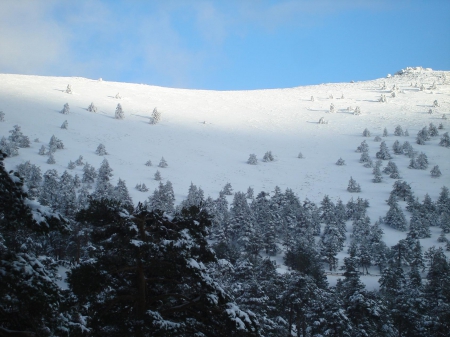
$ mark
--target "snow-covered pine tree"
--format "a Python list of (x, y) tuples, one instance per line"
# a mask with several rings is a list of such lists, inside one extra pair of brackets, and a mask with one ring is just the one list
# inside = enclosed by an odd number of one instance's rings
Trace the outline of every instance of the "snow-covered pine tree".
[(314, 96), (311, 96), (311, 101), (314, 102), (315, 101)]
[(305, 157), (303, 155), (300, 151), (297, 158), (302, 159)]
[(160, 172), (158, 171), (160, 170), (157, 170), (154, 176), (154, 179), (158, 181), (162, 180), (162, 177)]
[(150, 124), (157, 124), (161, 119), (161, 114), (157, 109), (156, 107), (155, 107), (150, 118)]
[(365, 141), (361, 142), (360, 147), (359, 145), (355, 151), (356, 152), (367, 152), (369, 148), (367, 142), (364, 140)]
[(92, 112), (96, 113), (97, 112), (97, 108), (92, 101), (91, 103), (88, 107), (87, 110), (88, 112)]
[(361, 115), (361, 110), (359, 106), (356, 106), (355, 110), (353, 111), (353, 115)]
[(382, 164), (381, 160), (377, 160), (375, 165), (373, 169), (374, 178), (371, 180), (375, 183), (380, 183), (382, 182), (382, 178), (381, 169), (380, 169)]
[(388, 160), (393, 158), (392, 157), (389, 152), (389, 150), (385, 142), (383, 140), (380, 145), (380, 149), (376, 154), (376, 158), (384, 160)]
[(360, 162), (361, 163), (365, 163), (369, 161), (370, 159), (369, 155), (367, 151), (365, 151), (361, 153)]
[(344, 160), (341, 158), (339, 158), (336, 163), (336, 165), (341, 166), (345, 165), (345, 160)]
[(88, 188), (91, 188), (91, 184), (93, 184), (94, 183), (96, 178), (97, 178), (97, 173), (94, 167), (88, 163), (86, 162), (83, 168), (83, 171), (82, 182), (86, 184)]
[(152, 166), (152, 164), (151, 160), (149, 160), (144, 164), (147, 166)]
[(391, 203), (390, 208), (387, 213), (385, 217), (383, 218), (383, 222), (387, 225), (393, 228), (401, 231), (405, 231), (406, 229), (406, 219), (402, 210), (398, 204), (396, 200)]
[(0, 141), (0, 151), (4, 153), (6, 156), (11, 157), (16, 156), (19, 154), (18, 151), (18, 146), (13, 142), (8, 142), (5, 137), (2, 137)]
[(381, 136), (386, 137), (388, 136), (388, 132), (386, 126), (383, 131), (383, 135)]
[(231, 184), (229, 182), (227, 183), (226, 184), (222, 190), (223, 194), (226, 195), (233, 195), (232, 191), (233, 191)]
[(70, 108), (68, 103), (65, 103), (62, 110), (61, 109), (60, 113), (65, 114), (66, 114), (66, 115), (70, 113)]
[(438, 129), (440, 130), (444, 129), (443, 123), (439, 123)]
[(119, 93), (119, 91), (115, 96), (116, 99), (121, 99), (121, 97)]
[(433, 107), (440, 107), (440, 105), (438, 101), (436, 100), (434, 100), (433, 105)]
[(4, 122), (5, 120), (5, 113), (2, 111), (0, 111), (0, 122)]
[(330, 106), (329, 113), (335, 113), (335, 107), (333, 103), (331, 103)]
[(18, 147), (21, 148), (25, 148), (30, 147), (30, 141), (28, 137), (24, 135), (21, 131), (21, 127), (18, 125), (14, 125), (13, 130), (9, 130), (10, 136), (7, 138)]
[(423, 129), (418, 132), (416, 139), (416, 143), (420, 145), (424, 145), (426, 140), (427, 141), (430, 140), (430, 136), (427, 127), (424, 127)]
[(54, 152), (58, 149), (64, 149), (64, 145), (62, 141), (53, 135), (52, 136), (49, 142), (49, 152)]
[(115, 111), (115, 118), (118, 119), (124, 119), (125, 115), (121, 105), (119, 102), (118, 104)]
[(386, 167), (384, 168), (383, 173), (388, 174), (391, 178), (396, 179), (401, 179), (401, 177), (400, 177), (397, 165), (392, 161), (389, 161)]
[(49, 153), (49, 154), (48, 158), (46, 162), (49, 164), (54, 164), (56, 163), (55, 159), (53, 155), (53, 153)]
[(403, 154), (403, 148), (399, 141), (398, 140), (394, 140), (396, 141), (393, 144), (393, 148), (394, 154), (398, 155)]
[(364, 138), (365, 137), (370, 137), (371, 135), (370, 131), (366, 128), (365, 128), (362, 134)]
[(423, 152), (422, 152), (417, 156), (416, 163), (416, 168), (419, 169), (424, 170), (428, 168), (428, 159), (425, 153)]
[(432, 123), (429, 124), (428, 132), (431, 137), (435, 137), (440, 135), (439, 134), (437, 127)]
[(361, 192), (361, 189), (359, 184), (351, 177), (348, 184), (347, 191), (352, 192)]
[(404, 136), (404, 133), (402, 127), (399, 125), (397, 125), (394, 131), (394, 135), (397, 136)]
[(58, 203), (59, 181), (59, 176), (57, 171), (53, 169), (46, 171), (43, 176), (44, 180), (38, 200), (41, 205), (48, 206), (52, 208), (56, 207)]
[(69, 94), (72, 94), (72, 89), (70, 84), (68, 84), (66, 89), (65, 92)]
[(83, 160), (83, 156), (81, 154), (79, 157), (75, 162), (76, 165), (79, 166), (83, 166), (84, 164)]
[(125, 181), (119, 178), (119, 179), (115, 188), (114, 189), (114, 199), (118, 201), (122, 207), (126, 209), (130, 212), (132, 212), (134, 208), (134, 205), (132, 199), (130, 195), (127, 187)]
[(71, 170), (76, 168), (76, 166), (75, 162), (74, 162), (70, 160), (68, 164), (68, 169), (72, 169)]
[(450, 137), (448, 132), (445, 132), (442, 136), (439, 143), (440, 146), (447, 147), (447, 148), (450, 147)]
[(438, 165), (434, 166), (432, 170), (430, 172), (432, 177), (435, 178), (440, 177), (442, 174), (440, 170)]
[(247, 163), (251, 165), (256, 165), (258, 161), (256, 155), (254, 154), (250, 154), (249, 159), (248, 157)]
[(381, 142), (382, 140), (382, 139), (378, 134), (376, 137), (375, 135), (374, 141), (377, 142)]
[(73, 177), (66, 171), (64, 171), (60, 178), (58, 186), (58, 200), (56, 209), (62, 214), (66, 216), (73, 216), (77, 211), (78, 207), (74, 181)]
[(68, 129), (68, 122), (66, 119), (61, 126), (61, 129)]
[(108, 155), (108, 154), (104, 145), (103, 144), (99, 144), (95, 152), (97, 155), (101, 156)]
[(114, 192), (114, 188), (111, 183), (111, 179), (113, 175), (112, 172), (113, 171), (108, 162), (107, 159), (104, 159), (101, 164), (98, 170), (97, 179), (96, 189), (92, 195), (95, 199), (99, 200), (104, 199), (112, 199), (115, 197)]
[(274, 158), (271, 152), (272, 151), (268, 151), (264, 154), (263, 161), (265, 162), (269, 162), (274, 161)]
[(403, 153), (410, 158), (414, 157), (416, 152), (414, 150), (411, 144), (407, 141), (405, 141), (402, 146), (403, 150)]
[(247, 191), (246, 195), (247, 199), (253, 199), (254, 196), (254, 192), (253, 188), (249, 186), (247, 190)]
[(409, 133), (407, 129), (405, 129), (404, 135), (408, 137), (409, 137)]
[(162, 157), (158, 165), (158, 167), (163, 168), (169, 167), (168, 166), (168, 165), (165, 159), (163, 158), (165, 157)]

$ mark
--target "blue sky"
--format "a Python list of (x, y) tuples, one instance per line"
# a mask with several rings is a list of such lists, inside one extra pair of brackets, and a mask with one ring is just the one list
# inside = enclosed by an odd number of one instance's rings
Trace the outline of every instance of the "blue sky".
[(60, 76), (77, 76), (104, 80), (198, 89), (233, 90), (292, 87), (311, 84), (365, 80), (382, 77), (408, 66), (421, 66), (441, 70), (450, 70), (450, 0), (399, 0), (395, 1), (379, 0), (224, 0), (220, 1), (194, 0), (142, 0), (114, 1), (2, 0), (0, 15), (0, 72)]

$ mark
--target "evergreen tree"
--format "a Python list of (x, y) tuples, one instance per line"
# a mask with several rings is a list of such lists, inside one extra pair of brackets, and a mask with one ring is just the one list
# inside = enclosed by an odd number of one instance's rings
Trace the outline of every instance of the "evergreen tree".
[(381, 164), (381, 160), (377, 160), (377, 161), (374, 168), (373, 169), (374, 178), (371, 180), (375, 183), (380, 183), (382, 181), (381, 168), (380, 170)]
[(0, 111), (0, 122), (4, 122), (5, 120), (5, 113), (2, 111)]
[(348, 184), (347, 191), (352, 192), (361, 192), (361, 189), (359, 184), (351, 177)]
[(84, 157), (80, 155), (79, 157), (75, 162), (75, 163), (77, 166), (81, 166), (84, 165), (83, 158)]
[(254, 154), (250, 154), (249, 159), (248, 157), (247, 163), (252, 165), (256, 165), (258, 161), (256, 155)]
[(44, 179), (40, 195), (38, 200), (41, 205), (48, 206), (55, 208), (58, 203), (59, 176), (56, 170), (52, 169), (45, 172), (43, 176)]
[(423, 129), (418, 132), (416, 139), (416, 143), (420, 145), (424, 145), (426, 140), (427, 141), (430, 140), (430, 136), (427, 127), (424, 127)]
[(194, 208), (182, 211), (181, 215), (170, 220), (156, 212), (148, 212), (141, 204), (132, 215), (124, 217), (116, 202), (93, 201), (89, 209), (80, 213), (79, 219), (90, 223), (94, 228), (91, 240), (100, 247), (95, 254), (95, 260), (80, 264), (70, 272), (68, 281), (81, 306), (85, 306), (89, 318), (91, 333), (97, 335), (122, 336), (126, 335), (143, 336), (191, 335), (216, 336), (225, 336), (234, 335), (251, 336), (257, 334), (257, 327), (252, 315), (240, 309), (227, 293), (211, 278), (205, 265), (217, 261), (206, 241), (206, 231), (209, 225), (206, 214)]
[(14, 125), (13, 130), (9, 130), (10, 136), (7, 138), (11, 141), (9, 142), (16, 144), (17, 147), (21, 148), (25, 148), (30, 147), (30, 141), (28, 137), (24, 135), (21, 131), (21, 127), (18, 125)]
[(152, 113), (152, 115), (150, 119), (150, 124), (157, 124), (161, 119), (161, 113), (159, 112), (158, 111), (156, 107), (155, 107)]
[(33, 212), (28, 206), (27, 195), (23, 192), (21, 179), (18, 174), (9, 174), (4, 170), (3, 159), (4, 155), (0, 154), (0, 268), (1, 272), (0, 283), (0, 333), (5, 336), (39, 336), (62, 335), (68, 327), (61, 312), (62, 293), (56, 282), (56, 274), (55, 261), (49, 257), (39, 253), (39, 241), (48, 234), (63, 228), (63, 221), (45, 212), (41, 212), (40, 207), (34, 207)]
[(125, 116), (124, 112), (120, 103), (118, 103), (118, 104), (115, 111), (115, 118), (118, 119), (124, 119), (125, 117)]
[(336, 163), (336, 165), (341, 166), (345, 165), (345, 160), (344, 160), (341, 158), (340, 157)]
[(377, 135), (376, 137), (375, 135), (374, 141), (377, 142), (381, 142), (382, 140), (382, 138), (381, 137)]
[(94, 198), (99, 200), (104, 199), (109, 199), (114, 198), (114, 189), (111, 183), (111, 179), (113, 175), (112, 173), (113, 169), (109, 166), (109, 162), (105, 159), (104, 159), (101, 164), (100, 168), (98, 169), (97, 180), (96, 188), (92, 196)]
[(158, 181), (162, 180), (162, 177), (160, 172), (158, 171), (160, 170), (157, 170), (154, 176), (154, 179)]
[(44, 145), (43, 144), (39, 150), (38, 154), (41, 155), (45, 155), (46, 153), (46, 149)]
[(70, 113), (70, 108), (68, 103), (65, 103), (62, 110), (61, 109), (60, 113), (65, 114), (66, 114), (66, 115)]
[(393, 161), (389, 161), (386, 167), (384, 168), (383, 173), (388, 174), (389, 174), (390, 178), (397, 179), (401, 179), (400, 175), (399, 174), (397, 166)]
[(74, 181), (73, 177), (66, 171), (64, 171), (59, 180), (57, 203), (57, 210), (62, 214), (66, 216), (73, 216), (77, 211), (77, 200)]
[(224, 194), (225, 195), (232, 195), (232, 192), (233, 190), (230, 183), (226, 183), (226, 185), (224, 187), (222, 191)]
[(367, 142), (364, 140), (365, 141), (361, 142), (360, 146), (358, 146), (355, 152), (368, 152), (369, 147), (368, 146)]
[(76, 168), (76, 166), (75, 162), (74, 162), (70, 160), (68, 164), (68, 169), (72, 169), (71, 170)]
[(298, 155), (299, 160), (300, 159), (303, 159), (304, 157), (302, 153), (300, 152)]
[(393, 145), (393, 148), (394, 154), (401, 155), (399, 154), (403, 154), (403, 148), (399, 141), (397, 140), (396, 139)]
[(402, 210), (398, 204), (397, 201), (393, 201), (395, 202), (391, 203), (390, 208), (387, 213), (383, 220), (385, 224), (396, 229), (401, 231), (405, 231), (406, 229), (406, 220), (404, 214)]
[(394, 135), (397, 136), (404, 136), (404, 133), (402, 127), (399, 125), (397, 125), (394, 131)]
[(254, 195), (254, 191), (252, 187), (249, 186), (247, 190), (246, 197), (249, 199), (253, 199)]
[(442, 174), (440, 170), (438, 165), (434, 166), (432, 170), (430, 172), (432, 177), (436, 178), (441, 176)]
[(97, 108), (92, 101), (91, 103), (88, 107), (87, 110), (88, 112), (92, 112), (96, 113), (97, 112)]
[(66, 119), (61, 126), (61, 129), (67, 129), (68, 127), (68, 123)]
[(95, 152), (97, 155), (101, 156), (108, 155), (108, 154), (104, 145), (103, 144), (99, 144)]
[(423, 152), (421, 152), (418, 156), (416, 160), (416, 168), (419, 169), (423, 170), (427, 169), (428, 165), (428, 159), (425, 153)]
[(49, 152), (53, 152), (52, 153), (59, 149), (64, 149), (64, 145), (62, 141), (53, 135), (52, 136), (49, 142)]
[(367, 151), (365, 151), (361, 153), (360, 162), (361, 163), (367, 163), (371, 161), (371, 160)]
[(420, 239), (427, 238), (431, 237), (431, 235), (428, 221), (418, 212), (414, 212), (411, 218), (410, 223), (410, 232), (414, 232), (414, 236)]
[(403, 147), (403, 153), (410, 158), (414, 157), (415, 153), (412, 146), (411, 145), (408, 141), (405, 141), (402, 147)]
[(90, 188), (90, 185), (94, 183), (94, 182), (97, 177), (97, 173), (94, 167), (88, 163), (86, 163), (83, 168), (83, 171), (82, 182), (88, 185), (88, 188)]
[(168, 165), (165, 159), (163, 158), (165, 157), (162, 157), (159, 164), (158, 163), (158, 167), (163, 168), (169, 167), (168, 166)]
[(363, 134), (362, 132), (363, 137), (370, 137), (371, 135), (370, 131), (366, 128), (365, 130), (364, 128)]
[(55, 159), (53, 155), (53, 153), (49, 153), (49, 154), (48, 158), (46, 162), (49, 164), (54, 164), (56, 163)]
[(439, 134), (437, 127), (432, 123), (429, 124), (428, 132), (431, 137), (435, 137), (440, 135)]
[(72, 89), (70, 84), (68, 84), (66, 89), (65, 92), (69, 94), (72, 94)]
[(152, 166), (152, 164), (151, 160), (149, 160), (144, 164), (147, 166)]
[(384, 128), (383, 133), (383, 137), (387, 137), (388, 135), (388, 133), (387, 128)]
[(132, 212), (134, 208), (134, 205), (132, 199), (130, 195), (127, 187), (125, 181), (119, 178), (119, 179), (115, 188), (114, 189), (114, 198), (120, 203), (122, 207), (126, 209), (130, 212)]
[(449, 132), (445, 132), (441, 138), (439, 144), (441, 146), (446, 147), (450, 147), (450, 137), (448, 133)]
[(269, 162), (274, 161), (274, 158), (271, 152), (272, 151), (267, 151), (264, 156), (263, 159), (264, 162)]
[(380, 145), (380, 149), (376, 154), (376, 158), (384, 160), (388, 160), (393, 158), (392, 157), (389, 152), (389, 150), (385, 142), (383, 140)]

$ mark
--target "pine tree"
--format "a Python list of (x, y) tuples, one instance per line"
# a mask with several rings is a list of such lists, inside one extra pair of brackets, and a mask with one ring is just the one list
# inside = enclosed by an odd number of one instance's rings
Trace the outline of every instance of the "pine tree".
[(357, 184), (355, 180), (351, 177), (348, 184), (347, 191), (352, 192), (361, 192), (361, 189), (359, 184)]
[(162, 157), (159, 164), (158, 163), (158, 167), (163, 168), (169, 167), (168, 166), (168, 165), (165, 159), (163, 158), (165, 157)]
[(403, 145), (402, 144), (403, 149), (403, 153), (406, 155), (410, 158), (414, 157), (415, 153), (412, 146), (411, 145), (408, 141), (405, 141)]
[(336, 163), (336, 165), (341, 166), (345, 165), (345, 160), (344, 160), (341, 158), (340, 157)]
[(329, 113), (335, 113), (335, 107), (333, 103), (331, 103), (330, 106)]
[(402, 127), (399, 125), (397, 125), (394, 131), (394, 135), (397, 136), (404, 136), (404, 133)]
[(387, 128), (384, 128), (383, 133), (383, 137), (387, 137), (388, 135), (388, 133)]
[(267, 151), (264, 156), (263, 159), (264, 162), (269, 162), (274, 161), (274, 158), (271, 152), (272, 151)]
[(247, 191), (246, 195), (247, 199), (253, 199), (254, 196), (254, 192), (253, 188), (249, 186), (247, 190)]
[(162, 180), (162, 177), (159, 171), (160, 170), (157, 170), (154, 176), (154, 179), (158, 181)]
[(2, 111), (0, 111), (0, 122), (4, 122), (5, 120), (5, 113)]
[(441, 146), (446, 147), (450, 147), (450, 137), (448, 133), (449, 132), (445, 132), (441, 138), (439, 144)]
[(382, 179), (383, 179), (381, 173), (381, 168), (380, 170), (381, 164), (381, 160), (378, 160), (376, 163), (374, 168), (373, 169), (374, 178), (371, 180), (375, 183), (381, 183)]
[(381, 137), (377, 135), (376, 137), (375, 135), (374, 141), (377, 142), (381, 142), (382, 140), (382, 138)]
[(52, 153), (59, 149), (64, 149), (64, 145), (62, 141), (53, 135), (52, 136), (49, 142), (49, 152), (53, 152)]
[(76, 165), (78, 166), (82, 166), (84, 165), (83, 160), (83, 156), (80, 155), (79, 157), (75, 162)]
[(416, 160), (416, 166), (415, 168), (423, 170), (427, 169), (428, 165), (428, 159), (425, 153), (421, 152), (418, 156)]
[[(257, 328), (253, 316), (242, 310), (209, 274), (206, 265), (217, 261), (206, 240), (206, 232), (210, 224), (205, 213), (194, 208), (182, 211), (180, 215), (170, 220), (157, 212), (148, 212), (141, 204), (131, 216), (124, 217), (120, 208), (116, 203), (93, 202), (88, 210), (81, 212), (79, 219), (90, 223), (93, 227), (92, 242), (100, 247), (95, 253), (95, 259), (88, 263), (82, 263), (72, 270), (69, 276), (69, 285), (76, 296), (80, 306), (85, 306), (90, 322), (91, 334), (100, 335), (107, 331), (109, 335), (158, 336), (178, 335), (185, 336), (194, 334), (208, 336), (224, 336), (235, 335), (250, 336), (256, 333)], [(108, 222), (104, 221), (106, 215)]]
[(434, 166), (432, 170), (430, 172), (432, 177), (436, 178), (441, 176), (442, 174), (440, 170), (438, 165)]
[(70, 84), (68, 84), (66, 89), (65, 92), (69, 94), (72, 94), (72, 89)]
[(94, 198), (99, 200), (104, 199), (114, 199), (114, 189), (111, 183), (111, 179), (113, 175), (112, 172), (113, 171), (108, 162), (107, 159), (104, 159), (101, 164), (100, 168), (98, 170), (97, 181), (96, 188), (92, 196)]
[(380, 145), (380, 149), (376, 154), (376, 158), (384, 160), (388, 160), (393, 158), (392, 157), (389, 152), (389, 150), (385, 142), (383, 140)]
[(72, 216), (76, 213), (77, 209), (77, 200), (74, 181), (73, 177), (66, 171), (60, 177), (59, 183), (57, 209), (60, 213), (66, 216)]
[(390, 161), (389, 161), (386, 167), (384, 168), (383, 173), (390, 175), (391, 178), (396, 179), (401, 179), (400, 175), (399, 174), (397, 166), (394, 162)]
[(424, 127), (423, 129), (418, 132), (416, 139), (416, 143), (420, 145), (424, 145), (426, 140), (427, 141), (430, 140), (430, 135), (428, 130), (427, 127)]
[(95, 152), (97, 155), (101, 156), (108, 155), (108, 154), (104, 145), (103, 144), (99, 144)]
[(301, 152), (299, 153), (297, 158), (302, 159), (304, 158), (303, 154)]
[(38, 153), (40, 154), (38, 155), (46, 155), (46, 149), (44, 145), (42, 145), (41, 148), (40, 148)]
[(258, 161), (256, 155), (254, 154), (250, 154), (249, 159), (248, 157), (247, 163), (251, 165), (256, 165)]
[(61, 129), (67, 129), (68, 127), (68, 123), (66, 119), (61, 126)]
[(362, 151), (360, 159), (360, 163), (367, 163), (371, 160), (367, 151), (363, 152)]
[(149, 160), (144, 164), (147, 166), (152, 166), (152, 164), (151, 160)]
[(370, 131), (366, 128), (365, 130), (364, 128), (363, 134), (362, 132), (363, 137), (370, 137), (371, 135)]
[(76, 164), (72, 161), (70, 160), (68, 164), (68, 169), (72, 169), (71, 170), (76, 168)]
[(82, 182), (88, 185), (87, 187), (90, 188), (90, 185), (94, 183), (96, 178), (97, 178), (97, 173), (94, 167), (88, 163), (86, 163), (83, 168), (83, 171)]
[(61, 109), (60, 113), (65, 114), (66, 114), (66, 115), (70, 113), (70, 108), (68, 103), (65, 103), (62, 110)]
[(224, 194), (225, 195), (230, 195), (234, 194), (231, 192), (233, 191), (232, 187), (230, 183), (226, 183), (226, 184), (223, 189), (222, 191)]
[(383, 220), (385, 224), (393, 228), (401, 231), (405, 231), (406, 229), (406, 220), (404, 214), (402, 210), (398, 204), (397, 201), (393, 201), (395, 202), (391, 203), (390, 208), (387, 213)]
[(87, 110), (88, 112), (92, 112), (96, 113), (97, 112), (97, 108), (92, 101), (91, 103), (88, 107)]
[(130, 195), (127, 187), (125, 181), (119, 178), (119, 179), (115, 188), (114, 189), (114, 198), (120, 203), (122, 207), (126, 209), (130, 212), (132, 212), (134, 208), (134, 205), (132, 199)]
[(431, 137), (435, 137), (440, 135), (439, 134), (437, 127), (432, 123), (429, 124), (428, 132)]
[(119, 91), (115, 96), (116, 99), (121, 99), (121, 97), (119, 93)]
[(43, 176), (44, 179), (40, 195), (38, 200), (41, 205), (48, 206), (55, 208), (58, 203), (59, 176), (57, 171), (53, 169), (46, 171)]
[(25, 148), (30, 147), (30, 141), (28, 137), (23, 135), (21, 131), (21, 127), (18, 125), (14, 125), (13, 130), (9, 130), (10, 136), (7, 138), (18, 147), (21, 148)]
[(116, 108), (115, 113), (115, 118), (118, 119), (124, 119), (125, 115), (123, 110), (121, 104), (119, 103)]
[(362, 141), (359, 147), (358, 145), (358, 147), (355, 152), (368, 152), (368, 145), (366, 141), (364, 139), (363, 143)]
[(161, 119), (161, 113), (159, 112), (158, 111), (156, 107), (155, 107), (152, 113), (152, 115), (150, 119), (150, 124), (157, 124)]
[(49, 164), (54, 164), (56, 163), (55, 159), (53, 155), (53, 153), (49, 153), (49, 154), (48, 158), (46, 162)]

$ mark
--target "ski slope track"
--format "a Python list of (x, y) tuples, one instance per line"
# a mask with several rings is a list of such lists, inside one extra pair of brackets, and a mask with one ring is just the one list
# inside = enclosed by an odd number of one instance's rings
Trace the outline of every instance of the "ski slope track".
[[(369, 154), (374, 163), (380, 143), (373, 140), (387, 128), (389, 135), (382, 138), (388, 146), (403, 179), (410, 184), (415, 194), (421, 201), (427, 192), (435, 201), (443, 185), (450, 187), (450, 149), (438, 145), (441, 136), (433, 138), (424, 145), (416, 144), (415, 139), (418, 131), (433, 122), (437, 127), (442, 122), (445, 130), (439, 130), (440, 135), (450, 130), (450, 72), (419, 68), (409, 68), (401, 74), (369, 81), (352, 83), (336, 83), (281, 89), (242, 91), (217, 91), (174, 89), (141, 84), (121, 83), (75, 77), (49, 77), (0, 74), (0, 111), (5, 112), (5, 121), (0, 123), (0, 135), (7, 138), (14, 125), (20, 125), (22, 133), (30, 138), (32, 147), (19, 149), (19, 156), (5, 159), (6, 169), (15, 169), (16, 165), (28, 160), (41, 167), (42, 173), (51, 168), (63, 173), (70, 160), (75, 161), (80, 155), (97, 169), (105, 157), (113, 170), (113, 185), (120, 178), (125, 180), (135, 203), (145, 200), (160, 183), (153, 178), (158, 169), (164, 181), (172, 181), (178, 203), (185, 198), (191, 182), (203, 189), (207, 195), (217, 198), (220, 190), (229, 181), (235, 191), (246, 191), (250, 185), (257, 193), (261, 191), (272, 192), (277, 185), (283, 190), (290, 187), (303, 201), (306, 197), (318, 204), (327, 193), (335, 202), (340, 197), (345, 203), (352, 197), (361, 197), (370, 200), (368, 214), (373, 222), (386, 214), (389, 207), (386, 202), (395, 180), (384, 174), (382, 183), (372, 183), (372, 169), (363, 167), (355, 150), (364, 139), (369, 144)], [(427, 170), (408, 169), (410, 158), (393, 154), (392, 145), (395, 140), (410, 142), (416, 151), (423, 152), (428, 156), (429, 166)], [(54, 153), (56, 164), (46, 164), (47, 156), (38, 155), (39, 148), (48, 143), (52, 135), (62, 140), (65, 148)], [(390, 247), (406, 235), (383, 225), (385, 242)], [(421, 240), (424, 247), (438, 244), (439, 228), (432, 228), (432, 238)], [(361, 186), (361, 193), (348, 193), (347, 186), (351, 175)], [(397, 124), (408, 130), (409, 137), (397, 137), (392, 134)], [(161, 112), (161, 121), (154, 125), (149, 123), (152, 112), (155, 107)], [(114, 112), (119, 102), (126, 114), (123, 120), (114, 119)], [(109, 154), (103, 157), (94, 153), (100, 143), (104, 144)], [(276, 161), (266, 163), (261, 160), (266, 151), (272, 151)], [(430, 169), (438, 164), (443, 176), (431, 178)], [(137, 191), (133, 186), (144, 182), (150, 190), (145, 193)], [(257, 165), (247, 165), (247, 160), (253, 152), (259, 160)], [(167, 168), (156, 167), (163, 156), (169, 164)], [(65, 103), (70, 105), (70, 113), (66, 115), (60, 113)], [(88, 112), (87, 108), (92, 101), (98, 109), (96, 113)], [(361, 115), (357, 116), (347, 107), (360, 107)], [(363, 138), (362, 133), (366, 127), (371, 133), (371, 138)], [(334, 165), (341, 156), (346, 161), (344, 166)], [(81, 165), (69, 173), (82, 175)], [(395, 97), (390, 97), (394, 84), (398, 89)], [(68, 120), (68, 130), (61, 129), (61, 123)], [(65, 92), (68, 83), (72, 88), (72, 95)], [(387, 102), (378, 102), (382, 94), (386, 95)], [(335, 105), (335, 113), (329, 113), (331, 103)], [(318, 124), (322, 116), (329, 124)], [(144, 166), (149, 159), (154, 166)], [(449, 120), (442, 119), (443, 114), (448, 114)], [(436, 99), (440, 106), (432, 108)], [(298, 158), (299, 151), (304, 155), (303, 159)], [(114, 98), (120, 92), (121, 99)], [(434, 108), (434, 114), (427, 113)]]

